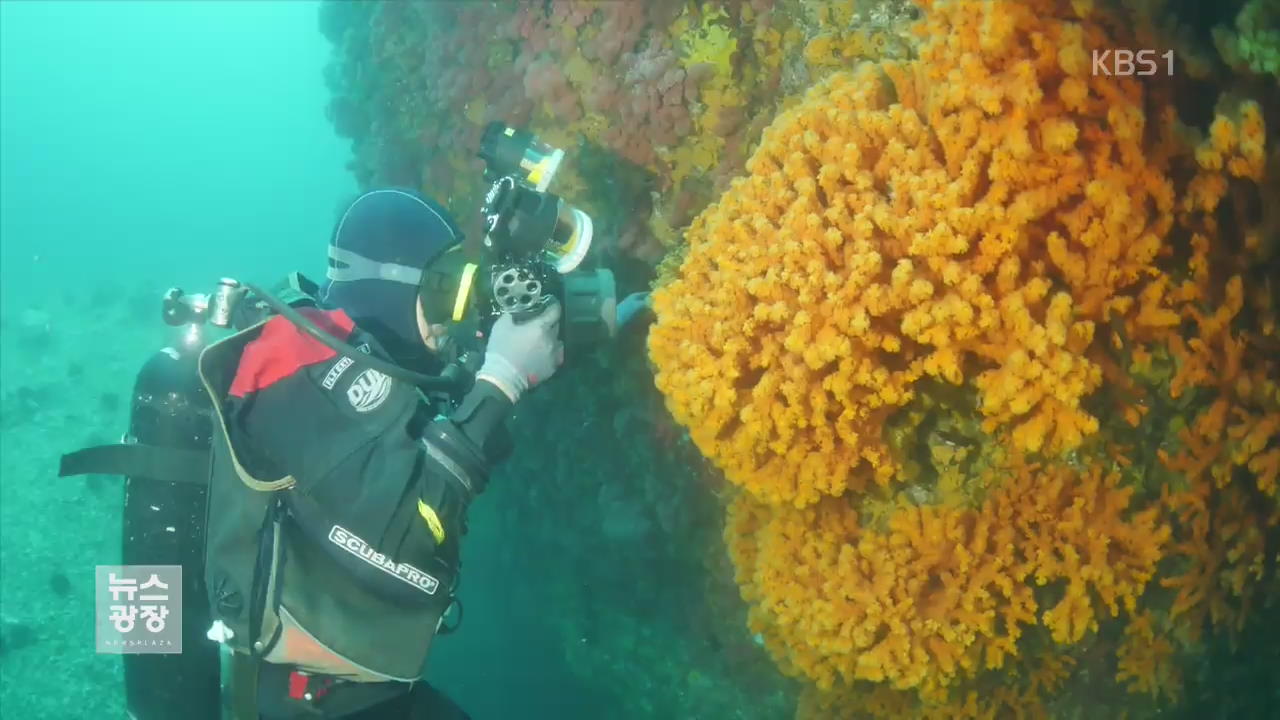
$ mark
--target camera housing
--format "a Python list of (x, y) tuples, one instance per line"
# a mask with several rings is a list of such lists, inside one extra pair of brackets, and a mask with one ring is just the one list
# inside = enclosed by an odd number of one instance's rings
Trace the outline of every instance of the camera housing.
[(604, 269), (579, 269), (587, 258), (593, 237), (592, 217), (546, 189), (561, 165), (564, 151), (544, 144), (531, 133), (494, 122), (486, 128), (478, 154), (486, 163), (485, 177), (492, 183), (482, 205), (484, 262), (490, 281), (481, 284), (478, 301), (481, 305), (482, 329), (486, 332), (502, 313), (512, 313), (517, 321), (536, 314), (554, 297), (562, 304), (561, 333), (566, 346), (586, 346), (616, 333), (616, 288), (611, 271)]

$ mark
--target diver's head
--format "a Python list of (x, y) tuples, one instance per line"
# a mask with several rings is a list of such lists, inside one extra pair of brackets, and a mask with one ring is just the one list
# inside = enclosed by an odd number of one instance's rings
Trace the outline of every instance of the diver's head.
[(461, 242), (462, 235), (445, 209), (409, 190), (384, 189), (364, 193), (351, 203), (338, 222), (329, 245), (328, 281), (322, 298), (326, 304), (343, 309), (360, 327), (372, 333), (398, 363), (415, 370), (430, 371), (436, 362), (433, 351), (439, 350), (447, 329), (424, 321), (418, 297), (425, 272)]
[(468, 260), (461, 245), (450, 248), (423, 270), (418, 290), (417, 317), (419, 330), (428, 348), (446, 357), (460, 352), (459, 342), (468, 336), (474, 337), (478, 329), (478, 319), (473, 309), (473, 292), (476, 288), (478, 266)]

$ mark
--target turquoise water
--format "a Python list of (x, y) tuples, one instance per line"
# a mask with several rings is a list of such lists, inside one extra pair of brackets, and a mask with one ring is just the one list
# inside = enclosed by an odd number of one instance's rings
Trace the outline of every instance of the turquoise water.
[[(130, 386), (140, 363), (171, 337), (159, 320), (159, 295), (172, 285), (203, 292), (221, 275), (268, 282), (294, 269), (319, 274), (335, 213), (355, 192), (348, 142), (336, 137), (326, 115), (323, 70), (332, 48), (318, 29), (314, 2), (0, 2), (0, 495), (0, 707), (29, 718), (116, 718), (124, 716), (120, 658), (94, 653), (93, 566), (119, 562), (121, 487), (119, 478), (57, 479), (57, 455), (83, 445), (116, 441), (128, 424)], [(490, 490), (473, 508), (462, 591), (467, 616), (461, 632), (437, 642), (428, 675), (477, 718), (648, 717), (675, 713), (685, 702), (667, 693), (670, 678), (713, 685), (719, 656), (773, 678), (768, 660), (743, 631), (734, 639), (715, 637), (697, 608), (706, 581), (681, 582), (675, 573), (701, 574), (701, 560), (653, 543), (655, 528), (622, 505), (631, 496), (598, 496), (599, 479), (618, 473), (618, 458), (643, 446), (644, 422), (658, 404), (651, 392), (643, 413), (626, 407), (634, 401), (598, 360), (582, 370), (586, 379), (534, 403), (514, 425), (524, 455), (496, 475)], [(790, 701), (767, 684), (751, 689), (726, 685), (721, 703), (735, 712), (708, 710), (704, 717), (775, 717)], [(614, 360), (644, 375), (641, 338), (636, 335), (612, 351)], [(602, 506), (619, 507), (622, 518), (601, 537)], [(718, 531), (718, 510), (704, 508), (710, 538)], [(588, 410), (607, 418), (590, 428), (581, 419)], [(547, 450), (552, 433), (568, 440), (567, 448)], [(736, 603), (736, 589), (724, 584), (715, 590)], [(632, 492), (645, 485), (639, 472), (627, 480)], [(707, 659), (695, 663), (685, 654), (690, 646)], [(741, 616), (717, 619), (740, 630)]]
[(120, 659), (94, 653), (92, 591), (94, 565), (118, 562), (120, 486), (117, 480), (56, 479), (56, 455), (90, 440), (113, 441), (127, 428), (129, 390), (138, 365), (166, 339), (158, 314), (158, 295), (172, 284), (198, 291), (221, 274), (266, 279), (295, 268), (320, 269), (334, 210), (355, 188), (344, 168), (347, 151), (322, 114), (326, 96), (320, 72), (330, 47), (317, 30), (312, 2), (226, 3), (0, 2), (0, 300), (4, 324), (0, 347), (0, 391), (4, 399), (0, 454), (0, 607), (5, 633), (0, 659), (0, 707), (30, 709), (27, 718), (121, 718)]

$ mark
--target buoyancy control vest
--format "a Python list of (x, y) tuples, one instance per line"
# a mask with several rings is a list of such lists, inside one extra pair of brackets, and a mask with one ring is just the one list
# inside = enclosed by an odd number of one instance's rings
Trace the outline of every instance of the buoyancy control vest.
[[(384, 394), (375, 413), (344, 407), (318, 396), (325, 389), (301, 379), (288, 400), (297, 410), (298, 436), (308, 444), (295, 475), (266, 479), (256, 478), (244, 462), (225, 412), (233, 378), (246, 346), (262, 335), (262, 324), (210, 346), (201, 354), (199, 372), (215, 411), (206, 530), (205, 574), (212, 614), (221, 639), (237, 652), (250, 653), (275, 662), (303, 665), (306, 669), (367, 681), (419, 679), (431, 641), (452, 601), (458, 566), (456, 539), (438, 547), (417, 508), (413, 474), (432, 471), (424, 467), (389, 468), (359, 490), (360, 501), (342, 502), (353, 493), (334, 485), (361, 482), (348, 459), (355, 454), (375, 458), (395, 455), (393, 445), (418, 442), (405, 431), (423, 404), (416, 389), (381, 375), (373, 392)], [(343, 397), (369, 377), (355, 370), (343, 373), (330, 392)], [(325, 376), (345, 360), (336, 354), (310, 370)], [(367, 347), (373, 338), (360, 337), (348, 341)]]

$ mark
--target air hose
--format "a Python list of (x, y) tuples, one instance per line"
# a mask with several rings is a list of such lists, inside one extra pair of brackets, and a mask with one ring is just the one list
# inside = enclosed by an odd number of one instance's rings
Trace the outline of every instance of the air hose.
[(356, 363), (427, 390), (448, 391), (457, 388), (461, 381), (462, 369), (458, 364), (450, 364), (439, 376), (418, 373), (360, 351), (322, 329), (296, 309), (254, 284), (246, 283), (246, 287), (273, 310), (284, 317), (301, 330), (337, 353), (351, 358)]

